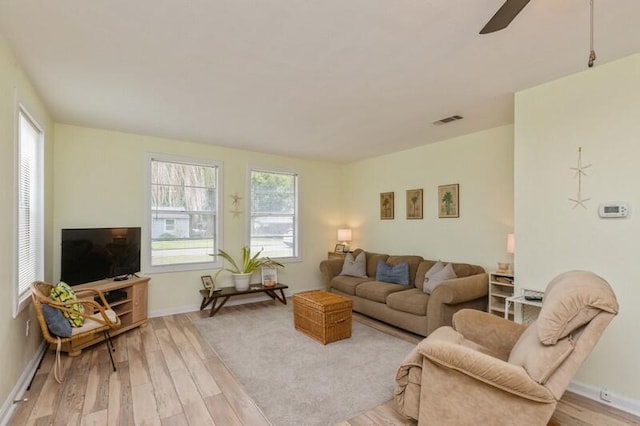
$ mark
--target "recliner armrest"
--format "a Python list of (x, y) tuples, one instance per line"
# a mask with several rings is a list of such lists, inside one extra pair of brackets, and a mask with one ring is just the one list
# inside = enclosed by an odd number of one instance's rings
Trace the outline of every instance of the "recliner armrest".
[[(552, 393), (545, 387), (532, 380), (523, 368), (490, 356), (458, 343), (465, 338), (450, 327), (442, 327), (418, 344), (418, 350), (426, 359), (423, 364), (423, 374), (428, 367), (426, 363), (431, 362), (445, 368), (453, 370), (501, 390), (529, 400), (545, 403), (554, 403), (555, 399)], [(450, 380), (455, 380), (456, 375), (452, 375)]]
[(470, 309), (464, 309), (455, 313), (453, 317), (453, 329), (461, 334), (464, 338), (476, 343), (495, 353), (499, 354), (503, 359), (507, 359), (513, 347), (521, 335), (527, 327), (527, 325), (515, 323), (486, 312)]

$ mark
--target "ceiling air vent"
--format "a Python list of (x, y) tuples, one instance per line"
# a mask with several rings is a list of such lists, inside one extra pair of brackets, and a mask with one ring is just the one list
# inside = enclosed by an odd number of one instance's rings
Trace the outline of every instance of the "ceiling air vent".
[(453, 122), (459, 120), (463, 119), (463, 117), (459, 115), (452, 115), (454, 116), (447, 117), (434, 122), (432, 123), (435, 125), (441, 125)]

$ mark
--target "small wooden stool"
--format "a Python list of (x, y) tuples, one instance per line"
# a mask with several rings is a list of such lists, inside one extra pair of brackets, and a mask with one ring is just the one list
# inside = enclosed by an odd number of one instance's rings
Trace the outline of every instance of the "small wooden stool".
[(294, 325), (297, 330), (322, 343), (325, 344), (351, 337), (352, 327), (352, 302), (349, 298), (324, 291), (309, 291), (300, 293), (294, 294), (293, 298), (294, 320)]

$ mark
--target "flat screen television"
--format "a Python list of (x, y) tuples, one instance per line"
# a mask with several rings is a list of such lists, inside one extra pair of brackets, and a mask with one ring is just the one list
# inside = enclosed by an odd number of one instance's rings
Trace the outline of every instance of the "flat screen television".
[(124, 277), (140, 272), (140, 259), (141, 227), (122, 227), (120, 228), (101, 228), (61, 229), (61, 280), (70, 285), (75, 285), (115, 277)]

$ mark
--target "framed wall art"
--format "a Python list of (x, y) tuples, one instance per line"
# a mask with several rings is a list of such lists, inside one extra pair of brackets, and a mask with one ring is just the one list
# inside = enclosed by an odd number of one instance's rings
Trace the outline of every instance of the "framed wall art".
[(201, 276), (201, 279), (204, 289), (209, 290), (211, 290), (215, 288), (214, 283), (212, 276), (208, 275), (204, 275), (206, 276)]
[(406, 219), (423, 219), (423, 189), (413, 189), (406, 191)]
[(439, 218), (459, 218), (459, 184), (451, 184), (449, 185), (443, 185), (438, 187), (438, 206)]
[(394, 192), (387, 192), (385, 193), (380, 193), (380, 220), (389, 220), (394, 219)]

